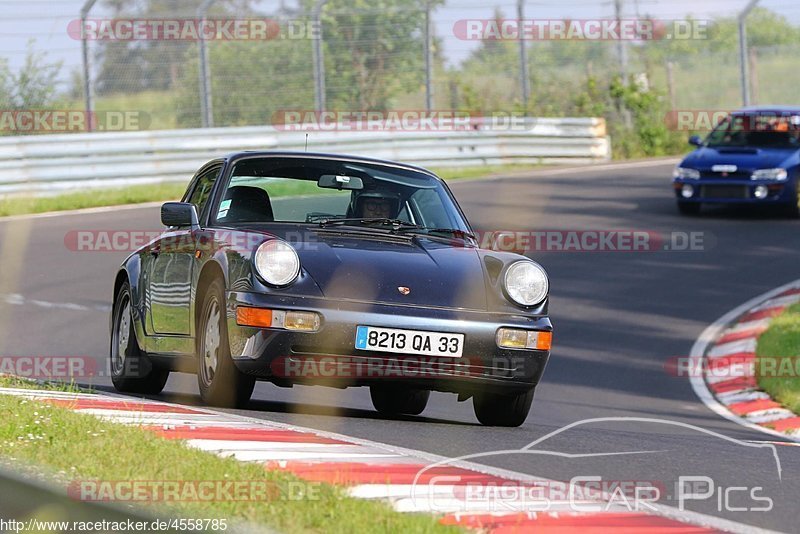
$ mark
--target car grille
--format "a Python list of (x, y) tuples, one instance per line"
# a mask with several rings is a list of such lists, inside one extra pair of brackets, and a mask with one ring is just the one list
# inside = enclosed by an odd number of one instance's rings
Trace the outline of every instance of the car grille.
[(708, 171), (702, 171), (701, 174), (701, 179), (713, 179), (736, 180), (742, 179), (746, 180), (750, 179), (752, 173), (739, 171), (731, 173), (727, 173), (725, 176), (724, 173)]
[(701, 187), (700, 197), (705, 198), (741, 199), (748, 197), (748, 189), (746, 186), (732, 185), (707, 185)]

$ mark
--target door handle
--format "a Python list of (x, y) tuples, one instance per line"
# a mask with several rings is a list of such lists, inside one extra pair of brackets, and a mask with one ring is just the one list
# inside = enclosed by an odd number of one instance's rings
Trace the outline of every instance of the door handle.
[(153, 257), (157, 257), (159, 255), (161, 251), (160, 247), (153, 247), (155, 248), (150, 248), (149, 252)]

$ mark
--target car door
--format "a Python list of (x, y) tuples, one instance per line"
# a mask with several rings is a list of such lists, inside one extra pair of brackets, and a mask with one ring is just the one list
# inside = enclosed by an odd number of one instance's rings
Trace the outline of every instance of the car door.
[[(192, 276), (195, 263), (196, 238), (191, 227), (168, 227), (157, 242), (152, 245), (150, 252), (151, 256), (148, 294), (149, 292), (150, 314), (153, 330), (158, 335), (176, 335), (187, 336), (191, 335), (191, 320)], [(198, 214), (202, 214), (210, 198), (216, 180), (222, 168), (220, 164), (214, 164), (201, 170), (194, 180), (194, 186), (186, 201), (196, 206)]]

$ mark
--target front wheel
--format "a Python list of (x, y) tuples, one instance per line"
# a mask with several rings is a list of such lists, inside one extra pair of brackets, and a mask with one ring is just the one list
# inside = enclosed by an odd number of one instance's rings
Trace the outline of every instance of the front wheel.
[(255, 383), (255, 379), (240, 372), (236, 367), (231, 357), (229, 348), (223, 286), (219, 279), (211, 283), (205, 293), (199, 318), (197, 332), (198, 383), (201, 400), (208, 405), (232, 408), (245, 406), (251, 397)]
[(696, 215), (700, 213), (702, 205), (701, 203), (678, 202), (677, 206), (680, 213), (684, 215)]
[(130, 284), (126, 281), (119, 290), (115, 300), (113, 310), (110, 355), (110, 367), (112, 383), (119, 392), (146, 394), (158, 394), (164, 389), (170, 371), (154, 367), (145, 353), (140, 350), (137, 340), (132, 315)]
[(414, 389), (384, 386), (370, 386), (370, 393), (373, 405), (378, 412), (384, 415), (390, 416), (403, 414), (408, 415), (418, 415), (424, 411), (430, 396), (430, 390)]
[(529, 414), (534, 394), (534, 389), (518, 393), (511, 394), (493, 393), (484, 393), (476, 394), (473, 399), (474, 412), (478, 420), (484, 425), (489, 426), (518, 427), (523, 423)]

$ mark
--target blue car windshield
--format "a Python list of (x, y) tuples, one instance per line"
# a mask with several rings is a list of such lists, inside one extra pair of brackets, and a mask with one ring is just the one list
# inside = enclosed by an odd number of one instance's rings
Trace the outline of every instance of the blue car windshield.
[(713, 148), (740, 147), (790, 149), (800, 149), (800, 115), (784, 115), (760, 113), (750, 114), (731, 115), (722, 121), (708, 136), (705, 142), (706, 146)]
[(235, 163), (224, 193), (213, 214), (219, 225), (235, 225), (241, 223), (278, 223), (353, 224), (360, 225), (367, 222), (385, 220), (404, 227), (424, 229), (448, 229), (469, 232), (469, 228), (450, 194), (441, 181), (426, 173), (405, 168), (376, 163), (309, 157), (281, 157), (248, 157)]

